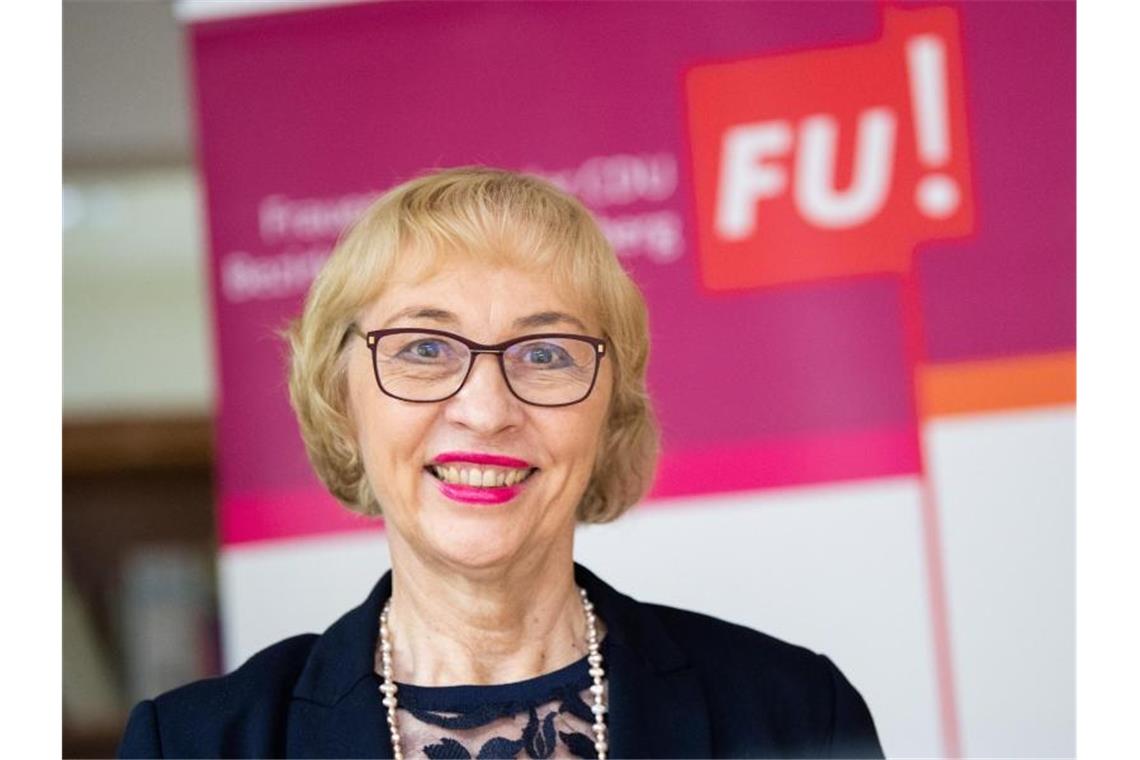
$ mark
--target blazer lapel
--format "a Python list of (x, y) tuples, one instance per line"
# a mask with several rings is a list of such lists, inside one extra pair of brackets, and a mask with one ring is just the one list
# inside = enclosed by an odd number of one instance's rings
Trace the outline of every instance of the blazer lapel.
[(610, 683), (608, 720), (610, 736), (610, 755), (615, 758), (648, 758), (711, 757), (707, 710), (702, 688), (694, 671), (688, 668), (665, 673), (653, 672), (639, 654), (615, 642), (610, 648), (610, 660), (605, 664)]
[(385, 715), (385, 709), (381, 703), (378, 688), (372, 679), (361, 679), (351, 691), (335, 704), (327, 705), (295, 699), (290, 706), (286, 757), (332, 758), (392, 758), (392, 753)]
[(381, 607), (391, 594), (391, 574), (389, 570), (378, 582), (364, 603), (346, 614), (331, 626), (315, 643), (305, 667), (293, 690), (289, 710), (286, 749), (287, 757), (392, 757), (385, 712), (379, 692), (379, 682), (374, 673), (374, 656), (378, 634), (378, 623)]
[(707, 705), (701, 683), (680, 647), (670, 638), (652, 609), (616, 591), (580, 565), (575, 565), (576, 580), (588, 593), (607, 629), (606, 637), (610, 638), (609, 659), (604, 663), (609, 684), (608, 696), (609, 754), (615, 758), (711, 757), (712, 753)]

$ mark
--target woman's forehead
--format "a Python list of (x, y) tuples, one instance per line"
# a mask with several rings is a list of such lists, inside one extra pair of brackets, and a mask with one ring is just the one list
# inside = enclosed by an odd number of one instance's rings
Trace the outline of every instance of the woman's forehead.
[(382, 329), (405, 325), (431, 325), (446, 329), (484, 329), (522, 331), (545, 329), (591, 333), (598, 331), (598, 319), (584, 297), (551, 273), (538, 268), (465, 261), (456, 261), (453, 266), (440, 266), (429, 272), (405, 271), (393, 277), (365, 310), (368, 329)]
[(592, 334), (597, 330), (572, 313), (553, 309), (535, 311), (512, 318), (502, 312), (487, 319), (465, 318), (456, 312), (435, 306), (425, 304), (397, 310), (379, 323), (374, 329), (385, 329), (403, 326), (430, 326), (458, 331), (477, 329), (485, 324), (493, 328), (504, 329), (512, 333), (546, 331), (573, 332), (583, 334)]

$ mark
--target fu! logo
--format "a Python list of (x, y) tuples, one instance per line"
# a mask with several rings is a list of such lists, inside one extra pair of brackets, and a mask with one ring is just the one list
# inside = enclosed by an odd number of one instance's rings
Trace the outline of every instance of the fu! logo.
[(956, 11), (944, 7), (914, 11), (883, 8), (883, 36), (877, 42), (694, 66), (685, 73), (685, 89), (698, 225), (698, 254), (703, 285), (712, 290), (749, 289), (773, 284), (885, 271), (907, 271), (916, 243), (972, 233), (974, 212), (969, 168), (964, 85)]

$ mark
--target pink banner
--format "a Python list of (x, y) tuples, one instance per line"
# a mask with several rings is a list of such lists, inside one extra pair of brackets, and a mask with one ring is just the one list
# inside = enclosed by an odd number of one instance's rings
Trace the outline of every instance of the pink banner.
[(595, 213), (650, 303), (653, 349), (649, 381), (662, 423), (665, 453), (653, 497), (694, 495), (922, 472), (913, 370), (918, 365), (1067, 351), (1074, 347), (1074, 10), (1063, 3), (890, 6), (879, 3), (418, 3), (382, 2), (201, 22), (191, 27), (202, 167), (210, 231), (210, 279), (217, 339), (219, 495), (224, 544), (357, 529), (363, 522), (333, 507), (310, 470), (286, 396), (284, 348), (276, 333), (293, 314), (338, 234), (372, 196), (428, 167), (483, 163), (540, 172), (577, 194)]

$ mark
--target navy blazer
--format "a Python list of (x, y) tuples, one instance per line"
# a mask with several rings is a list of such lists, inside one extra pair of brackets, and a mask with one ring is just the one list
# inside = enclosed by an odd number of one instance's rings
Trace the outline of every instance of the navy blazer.
[[(639, 602), (614, 590), (581, 565), (575, 565), (575, 579), (586, 591), (607, 628), (610, 754), (613, 758), (748, 757), (883, 757), (871, 714), (861, 696), (828, 658), (753, 630), (693, 612)], [(323, 635), (307, 634), (289, 638), (262, 650), (229, 675), (192, 683), (138, 704), (131, 712), (119, 750), (119, 757), (391, 757), (391, 746), (374, 663), (380, 609), (391, 593), (391, 572), (386, 573), (363, 603), (335, 622)]]

